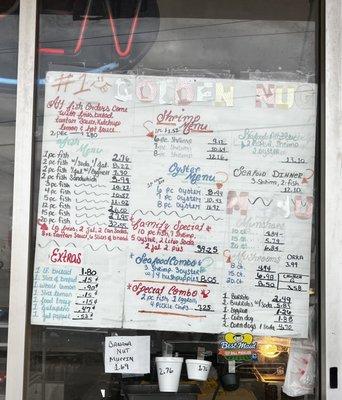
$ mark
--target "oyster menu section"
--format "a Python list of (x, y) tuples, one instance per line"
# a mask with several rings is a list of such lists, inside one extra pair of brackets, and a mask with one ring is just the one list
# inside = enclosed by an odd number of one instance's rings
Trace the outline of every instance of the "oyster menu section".
[(247, 331), (260, 335), (287, 336), (306, 336), (307, 329), (313, 196), (316, 85), (286, 82), (262, 82), (192, 78), (86, 74), (79, 73), (51, 72), (47, 75), (33, 299), (32, 322), (39, 324), (96, 326), (204, 332)]

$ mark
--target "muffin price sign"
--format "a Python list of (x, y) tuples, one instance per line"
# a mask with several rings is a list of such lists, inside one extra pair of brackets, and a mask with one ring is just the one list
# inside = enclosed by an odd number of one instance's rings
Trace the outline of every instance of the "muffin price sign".
[(46, 90), (32, 314), (32, 322), (38, 324), (209, 332), (250, 332), (254, 335), (306, 336), (308, 321), (311, 227), (313, 207), (314, 154), (316, 85), (288, 82), (262, 82), (214, 79), (49, 72), (46, 79)]

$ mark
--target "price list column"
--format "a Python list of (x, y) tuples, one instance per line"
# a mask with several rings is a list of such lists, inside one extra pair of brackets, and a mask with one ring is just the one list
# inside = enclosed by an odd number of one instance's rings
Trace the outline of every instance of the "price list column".
[(77, 288), (76, 301), (74, 305), (73, 318), (71, 318), (75, 321), (86, 320), (93, 320), (97, 302), (98, 302), (97, 295), (98, 297), (99, 284), (97, 270), (90, 268), (84, 268), (82, 267), (80, 272), (77, 276)]
[(112, 186), (111, 203), (109, 210), (109, 227), (112, 227), (120, 229), (127, 233), (128, 231), (128, 222), (129, 206), (131, 186), (131, 160), (129, 156), (125, 154), (114, 154), (112, 158), (112, 178), (111, 182)]

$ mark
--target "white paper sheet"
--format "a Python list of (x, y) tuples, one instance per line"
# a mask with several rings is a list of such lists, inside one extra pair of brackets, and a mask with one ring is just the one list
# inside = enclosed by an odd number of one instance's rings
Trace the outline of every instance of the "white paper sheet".
[(146, 374), (150, 373), (150, 336), (111, 336), (105, 338), (105, 373)]
[[(316, 85), (296, 82), (265, 82), (188, 78), (110, 75), (52, 72), (47, 75), (43, 146), (32, 319), (32, 323), (119, 327), (142, 329), (209, 332), (246, 331), (259, 335), (306, 337), (307, 332), (310, 273), (311, 227), (312, 220), (316, 107)], [(50, 317), (46, 306), (53, 296), (43, 284), (52, 273), (51, 253), (56, 250), (82, 254), (82, 265), (60, 260), (74, 275), (83, 267), (96, 270), (98, 289), (97, 305), (91, 319), (75, 320), (67, 317), (57, 320)]]

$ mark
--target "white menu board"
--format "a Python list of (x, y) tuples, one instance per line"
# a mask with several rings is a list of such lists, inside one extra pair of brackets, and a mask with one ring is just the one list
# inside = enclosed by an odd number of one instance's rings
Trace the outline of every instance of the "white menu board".
[(251, 332), (256, 335), (305, 337), (307, 333), (310, 271), (311, 229), (312, 222), (316, 105), (316, 85), (294, 82), (263, 82), (215, 79), (49, 72), (46, 79), (46, 93), (32, 312), (32, 323), (39, 324), (204, 332)]

